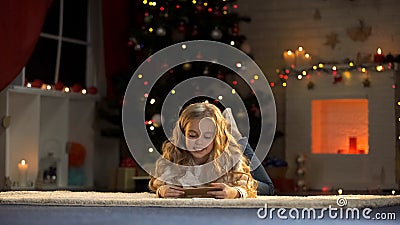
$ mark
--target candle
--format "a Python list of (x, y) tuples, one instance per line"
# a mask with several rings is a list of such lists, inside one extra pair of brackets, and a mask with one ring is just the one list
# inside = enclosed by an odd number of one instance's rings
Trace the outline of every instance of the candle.
[(20, 187), (26, 187), (27, 185), (27, 177), (28, 165), (24, 159), (19, 163), (18, 162), (19, 179), (19, 183)]
[(290, 67), (294, 67), (295, 65), (295, 57), (296, 57), (294, 52), (290, 50), (286, 51), (283, 54), (285, 65), (286, 66)]
[(384, 62), (385, 58), (385, 57), (382, 53), (382, 51), (380, 47), (379, 49), (378, 47), (377, 52), (374, 56), (374, 62), (379, 63), (380, 63)]
[(349, 153), (352, 154), (357, 154), (357, 138), (355, 137), (349, 137)]

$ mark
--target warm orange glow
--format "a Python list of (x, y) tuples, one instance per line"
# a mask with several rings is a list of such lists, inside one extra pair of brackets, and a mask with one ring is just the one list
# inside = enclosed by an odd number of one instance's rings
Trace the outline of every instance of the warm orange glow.
[(369, 149), (368, 140), (368, 99), (335, 99), (331, 100), (312, 100), (312, 153), (317, 154), (368, 154)]

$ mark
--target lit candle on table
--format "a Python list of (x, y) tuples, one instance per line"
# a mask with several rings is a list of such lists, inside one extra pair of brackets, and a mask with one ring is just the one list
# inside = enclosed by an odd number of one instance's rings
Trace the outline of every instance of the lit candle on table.
[(24, 159), (19, 163), (18, 162), (19, 179), (19, 183), (20, 187), (26, 187), (27, 185), (27, 177), (28, 165)]

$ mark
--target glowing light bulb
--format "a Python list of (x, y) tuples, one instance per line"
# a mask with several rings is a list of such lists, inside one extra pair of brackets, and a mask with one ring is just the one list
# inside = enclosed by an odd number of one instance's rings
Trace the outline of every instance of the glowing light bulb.
[(138, 77), (140, 79), (144, 76), (141, 74), (139, 74)]
[(309, 53), (306, 53), (305, 56), (305, 58), (309, 59), (311, 57)]
[(336, 71), (337, 69), (336, 65), (335, 67), (334, 65), (332, 68), (333, 71)]
[(361, 70), (364, 74), (366, 72), (366, 68), (362, 68)]
[(182, 49), (186, 49), (188, 47), (184, 44), (180, 47), (182, 47)]
[(254, 75), (253, 79), (254, 78), (256, 80), (260, 79), (259, 78), (259, 76), (258, 75)]
[(171, 90), (171, 94), (175, 94), (177, 92), (175, 90)]
[(219, 95), (221, 96), (218, 96), (218, 99), (221, 100), (223, 99), (223, 96)]
[(51, 90), (51, 85), (47, 85), (46, 88), (47, 90)]
[(87, 93), (86, 89), (82, 89), (81, 93), (85, 95)]
[(236, 67), (239, 68), (243, 67), (242, 66), (242, 65), (239, 61), (237, 64), (236, 62)]
[(285, 82), (281, 84), (283, 85), (281, 86), (286, 87), (287, 85), (287, 83)]
[(147, 0), (144, 0), (143, 3), (143, 4), (147, 4)]
[(234, 46), (236, 44), (234, 43), (236, 42), (232, 41), (231, 40), (230, 45)]
[(298, 49), (298, 51), (301, 51), (299, 52), (303, 51), (303, 47), (301, 46), (299, 46)]
[(30, 88), (31, 88), (31, 83), (27, 83), (27, 87)]
[(354, 66), (354, 63), (353, 62), (349, 62), (349, 66), (352, 67)]
[(304, 77), (302, 75), (298, 75), (298, 77), (296, 77), (300, 80)]
[(150, 130), (154, 131), (153, 130), (156, 128), (154, 126), (150, 126)]
[(68, 92), (67, 93), (70, 91), (69, 87), (65, 87), (64, 90), (64, 92)]
[(232, 89), (232, 94), (236, 94), (236, 90), (234, 89)]
[(317, 70), (318, 67), (315, 65), (313, 66), (313, 70)]
[(289, 56), (293, 54), (294, 53), (290, 50), (288, 50), (287, 53)]
[(205, 1), (204, 6), (208, 6), (208, 3), (206, 2)]
[(150, 100), (150, 104), (154, 104), (156, 100), (154, 98)]
[(151, 154), (154, 150), (154, 149), (150, 147), (148, 150)]
[(302, 76), (303, 74), (304, 76), (308, 74), (307, 73), (304, 69), (302, 72)]
[(319, 68), (323, 68), (324, 66), (324, 64), (320, 63), (318, 65)]
[(377, 49), (377, 54), (380, 54), (378, 55), (382, 54), (382, 49), (380, 48)]
[(392, 190), (392, 195), (395, 195), (396, 191), (394, 190)]
[(383, 66), (382, 65), (378, 65), (377, 67), (376, 65), (376, 70), (379, 72), (383, 71)]
[(149, 28), (149, 32), (152, 33), (154, 29), (153, 28)]
[(343, 192), (343, 190), (342, 189), (338, 189), (338, 193), (340, 196)]

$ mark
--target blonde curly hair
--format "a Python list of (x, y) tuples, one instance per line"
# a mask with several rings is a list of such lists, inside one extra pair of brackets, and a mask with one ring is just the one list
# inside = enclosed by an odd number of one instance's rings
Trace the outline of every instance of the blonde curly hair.
[[(212, 182), (224, 183), (232, 187), (239, 187), (247, 191), (247, 198), (253, 198), (257, 196), (257, 183), (250, 174), (250, 168), (247, 160), (244, 156), (240, 146), (231, 134), (229, 125), (226, 121), (218, 107), (209, 103), (204, 102), (200, 103), (195, 103), (188, 106), (183, 110), (173, 131), (173, 136), (171, 141), (165, 141), (162, 146), (162, 157), (157, 161), (156, 166), (155, 175), (151, 177), (149, 184), (150, 190), (155, 191), (161, 186), (167, 184), (176, 184), (185, 175), (185, 171), (170, 167), (174, 164), (182, 166), (196, 166), (193, 157), (190, 152), (178, 146), (185, 146), (185, 138), (181, 134), (185, 132), (190, 121), (199, 120), (206, 117), (211, 119), (215, 125), (215, 134), (213, 148), (209, 156), (208, 162), (212, 162), (217, 174), (222, 175)], [(169, 173), (169, 178), (166, 180), (161, 178), (167, 173)]]

